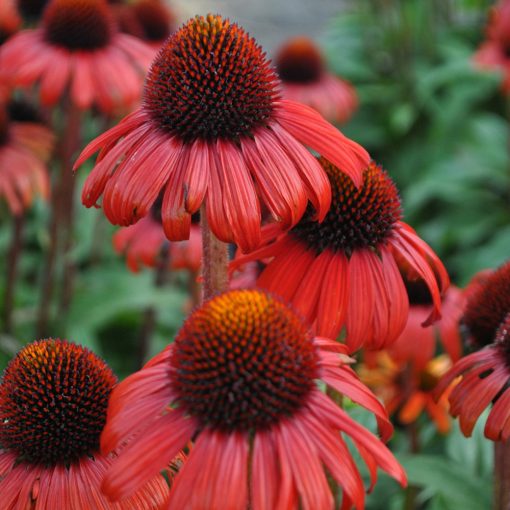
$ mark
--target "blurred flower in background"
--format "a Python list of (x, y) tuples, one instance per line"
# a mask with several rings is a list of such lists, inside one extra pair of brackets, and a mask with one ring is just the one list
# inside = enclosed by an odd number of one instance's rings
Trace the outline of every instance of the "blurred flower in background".
[(153, 57), (153, 51), (138, 39), (118, 32), (108, 6), (104, 0), (52, 0), (45, 9), (41, 27), (22, 31), (3, 45), (0, 55), (0, 72), (7, 75), (14, 86), (30, 87), (38, 84), (41, 102), (46, 105), (54, 105), (68, 94), (72, 102), (80, 109), (87, 109), (93, 105), (110, 114), (117, 109), (128, 109), (140, 99), (144, 73)]
[(319, 48), (312, 40), (304, 36), (293, 38), (287, 41), (278, 49), (275, 59), (276, 70), (281, 81), (281, 93), (283, 98), (303, 103), (313, 108), (331, 122), (344, 123), (348, 121), (357, 107), (357, 96), (354, 88), (350, 83), (335, 76), (326, 69), (326, 64)]

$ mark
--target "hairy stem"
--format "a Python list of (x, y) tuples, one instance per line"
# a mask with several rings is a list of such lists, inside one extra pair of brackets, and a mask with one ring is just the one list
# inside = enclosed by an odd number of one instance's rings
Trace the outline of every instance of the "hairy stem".
[(207, 219), (205, 205), (201, 208), (201, 223), (203, 250), (203, 299), (206, 300), (227, 289), (228, 278), (227, 274), (228, 268), (228, 244), (217, 239), (210, 229)]

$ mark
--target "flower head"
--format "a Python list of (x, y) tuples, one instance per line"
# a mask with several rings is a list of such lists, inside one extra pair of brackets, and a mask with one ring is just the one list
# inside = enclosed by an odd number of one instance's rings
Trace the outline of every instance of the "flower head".
[(468, 290), (469, 295), (463, 317), (462, 322), (468, 334), (468, 341), (471, 346), (478, 349), (493, 343), (498, 328), (510, 310), (510, 262), (508, 262), (492, 273), (483, 272), (482, 279), (476, 275)]
[(320, 219), (326, 214), (330, 201), (329, 185), (325, 174), (304, 144), (328, 157), (359, 184), (361, 171), (369, 159), (365, 150), (342, 135), (313, 110), (295, 102), (278, 100), (278, 80), (260, 46), (242, 28), (219, 16), (210, 15), (191, 19), (168, 39), (153, 63), (147, 79), (142, 107), (84, 149), (76, 167), (101, 148), (95, 168), (86, 181), (82, 196), (83, 203), (90, 208), (103, 194), (103, 211), (113, 224), (129, 225), (146, 215), (160, 192), (164, 190), (162, 216), (165, 233), (170, 240), (188, 239), (192, 215), (206, 201), (206, 212), (211, 229), (220, 240), (237, 242), (243, 251), (250, 251), (260, 243), (260, 196), (274, 218), (288, 226), (294, 225), (305, 211), (308, 199), (312, 202)]
[(33, 199), (37, 195), (47, 198), (49, 191), (49, 180), (45, 164), (51, 152), (53, 145), (53, 136), (47, 128), (38, 122), (34, 122), (29, 119), (20, 118), (15, 121), (10, 119), (17, 113), (13, 108), (9, 113), (6, 105), (0, 103), (0, 197), (5, 199), (12, 213), (16, 215), (20, 214), (31, 205)]
[(510, 314), (508, 312), (495, 334), (494, 343), (466, 356), (457, 362), (441, 380), (435, 391), (437, 399), (442, 395), (449, 384), (457, 378), (462, 378), (449, 397), (451, 415), (458, 418), (461, 430), (465, 436), (470, 437), (474, 427), (479, 417), (486, 408), (492, 405), (484, 430), (485, 436), (494, 441), (507, 441), (510, 436), (509, 420), (510, 416), (510, 393), (508, 389), (510, 385)]
[(110, 368), (99, 358), (83, 347), (61, 340), (47, 339), (30, 344), (20, 351), (5, 370), (0, 386), (0, 489), (4, 508), (25, 508), (34, 501), (42, 508), (105, 508), (124, 508), (159, 509), (167, 497), (168, 489), (163, 477), (155, 476), (148, 485), (131, 498), (117, 505), (110, 504), (101, 493), (99, 487), (100, 481), (112, 459), (99, 454), (99, 438), (106, 421), (106, 412), (111, 391), (117, 380)]
[(501, 440), (506, 441), (510, 436), (510, 429), (506, 423), (510, 415), (510, 394), (507, 390), (510, 382), (510, 339), (509, 335), (510, 317), (510, 261), (491, 273), (485, 271), (475, 276), (468, 289), (468, 300), (463, 318), (463, 323), (467, 331), (469, 345), (479, 350), (460, 359), (442, 379), (436, 390), (436, 396), (440, 396), (451, 381), (458, 377), (463, 377), (450, 396), (451, 414), (459, 419), (461, 429), (465, 436), (470, 436), (480, 414), (492, 403), (492, 407), (485, 428), (485, 436), (495, 441)]
[(308, 37), (295, 37), (286, 42), (279, 50), (275, 60), (277, 72), (282, 82), (282, 96), (286, 99), (298, 101), (315, 109), (328, 119), (337, 122), (346, 122), (351, 116), (357, 106), (357, 97), (354, 88), (347, 82), (329, 73), (326, 68), (323, 57), (318, 47)]
[(16, 86), (31, 86), (39, 83), (41, 101), (47, 105), (55, 105), (67, 91), (73, 103), (80, 109), (86, 109), (95, 103), (102, 111), (111, 112), (117, 108), (129, 108), (140, 98), (144, 73), (149, 64), (153, 54), (152, 50), (137, 39), (126, 34), (118, 33), (109, 8), (104, 0), (51, 0), (46, 7), (40, 28), (22, 31), (4, 45), (0, 59), (0, 72), (5, 72)]
[(104, 450), (110, 450), (129, 437), (135, 436), (105, 479), (104, 489), (113, 498), (121, 497), (162, 468), (190, 438), (195, 442), (188, 459), (173, 482), (169, 507), (195, 510), (206, 508), (246, 509), (248, 505), (255, 510), (279, 508), (326, 510), (332, 507), (333, 501), (324, 471), (323, 464), (343, 489), (345, 505), (363, 509), (364, 488), (340, 431), (352, 437), (369, 466), (379, 465), (404, 484), (405, 475), (390, 453), (380, 441), (356, 423), (319, 390), (315, 381), (319, 379), (363, 405), (376, 414), (384, 439), (392, 432), (380, 404), (357, 379), (353, 371), (343, 363), (349, 361), (340, 345), (321, 339), (313, 339), (308, 328), (284, 303), (263, 292), (255, 290), (235, 290), (215, 297), (193, 312), (178, 334), (174, 343), (114, 390), (105, 431), (101, 439)]
[(174, 30), (176, 21), (172, 12), (162, 0), (136, 0), (134, 3), (117, 6), (114, 10), (117, 20), (122, 31), (129, 33), (142, 39), (157, 50)]
[(373, 162), (363, 172), (363, 184), (356, 190), (353, 182), (323, 157), (320, 162), (327, 173), (332, 186), (332, 201), (330, 210), (322, 222), (318, 223), (310, 210), (292, 230), (283, 234), (275, 225), (269, 225), (264, 232), (265, 246), (246, 256), (240, 257), (232, 264), (233, 269), (249, 260), (273, 257), (258, 279), (258, 285), (281, 296), (288, 301), (315, 326), (317, 334), (335, 339), (345, 326), (345, 341), (352, 352), (364, 345), (372, 349), (380, 349), (395, 341), (405, 326), (408, 314), (408, 298), (400, 271), (407, 273), (408, 280), (423, 280), (429, 290), (433, 304), (423, 324), (429, 324), (440, 318), (441, 294), (448, 286), (449, 280), (443, 265), (427, 244), (422, 241), (410, 227), (401, 221), (401, 209), (397, 189), (385, 171)]

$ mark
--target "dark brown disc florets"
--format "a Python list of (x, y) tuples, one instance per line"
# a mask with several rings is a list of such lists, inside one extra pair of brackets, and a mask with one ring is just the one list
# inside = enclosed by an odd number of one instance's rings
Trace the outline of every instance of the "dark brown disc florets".
[(92, 455), (99, 450), (99, 438), (106, 421), (106, 412), (109, 396), (117, 379), (106, 363), (86, 348), (61, 340), (48, 339), (35, 342), (22, 349), (6, 368), (0, 387), (0, 447), (16, 454), (19, 460), (47, 466), (68, 465), (86, 455)]
[(297, 37), (292, 39), (280, 49), (275, 60), (276, 68), (279, 76), (284, 82), (303, 83), (310, 83), (318, 80), (323, 72), (324, 64), (321, 53), (317, 46), (307, 37)]
[(142, 32), (142, 36), (145, 40), (158, 42), (164, 40), (169, 36), (173, 28), (174, 20), (168, 8), (159, 0), (140, 0), (132, 6), (133, 12)]
[(192, 313), (177, 336), (171, 362), (174, 369), (172, 377), (180, 405), (203, 425), (228, 431), (234, 430), (243, 431), (264, 429), (276, 423), (283, 417), (292, 415), (303, 405), (317, 375), (318, 359), (309, 328), (282, 302), (261, 291), (255, 290), (236, 290), (217, 296)]
[(315, 212), (309, 209), (302, 219), (291, 231), (292, 235), (305, 242), (308, 247), (320, 253), (326, 249), (334, 251), (343, 251), (349, 255), (356, 249), (363, 248), (376, 248), (380, 242), (384, 242), (391, 233), (395, 224), (401, 217), (400, 199), (394, 183), (381, 167), (372, 162), (363, 174), (363, 183), (357, 190), (350, 178), (322, 157), (319, 162), (328, 175), (332, 190), (332, 200), (330, 209), (323, 222), (319, 224), (314, 218)]
[(16, 0), (17, 7), (23, 18), (29, 21), (35, 21), (39, 20), (45, 8), (48, 3), (48, 0)]
[(206, 17), (196, 17), (191, 20), (169, 38), (154, 61), (148, 74), (144, 96), (144, 107), (158, 127), (189, 142), (197, 139), (214, 140), (219, 138), (233, 140), (252, 133), (254, 129), (267, 124), (272, 114), (277, 78), (260, 46), (242, 28), (219, 16), (210, 14)]
[(69, 50), (95, 50), (107, 46), (111, 39), (114, 25), (113, 18), (108, 6), (104, 0), (52, 0), (48, 5), (44, 13), (44, 32), (46, 40), (52, 44), (65, 47)]
[(505, 319), (506, 315), (510, 310), (510, 262), (507, 263), (491, 274), (485, 277), (480, 283), (475, 283), (476, 287), (469, 296), (462, 322), (469, 334), (471, 343), (478, 349), (490, 344), (494, 342), (498, 328)]

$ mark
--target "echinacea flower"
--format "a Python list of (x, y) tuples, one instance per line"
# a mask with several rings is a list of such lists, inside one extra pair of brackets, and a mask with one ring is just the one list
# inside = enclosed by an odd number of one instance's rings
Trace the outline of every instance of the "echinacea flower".
[(99, 358), (86, 348), (58, 339), (48, 339), (32, 343), (21, 350), (5, 369), (0, 385), (0, 489), (2, 510), (40, 509), (93, 510), (156, 510), (162, 508), (168, 496), (168, 486), (163, 476), (157, 474), (129, 498), (115, 504), (108, 501), (100, 490), (101, 481), (114, 456), (104, 456), (99, 453), (99, 439), (106, 420), (106, 411), (111, 391), (117, 380), (110, 368)]
[(470, 436), (478, 418), (489, 405), (493, 404), (485, 428), (485, 436), (495, 441), (506, 441), (510, 436), (510, 423), (506, 423), (510, 417), (510, 392), (507, 391), (510, 386), (510, 261), (491, 274), (483, 273), (483, 277), (475, 276), (475, 283), (471, 290), (462, 321), (468, 336), (468, 345), (479, 350), (460, 359), (443, 378), (436, 389), (436, 396), (440, 396), (451, 381), (458, 377), (463, 377), (449, 398), (452, 416), (459, 417), (460, 427), (465, 436)]
[(434, 356), (436, 351), (437, 340), (454, 363), (462, 356), (462, 344), (460, 332), (460, 320), (464, 310), (465, 302), (465, 296), (459, 288), (450, 286), (443, 296), (441, 307), (441, 318), (432, 325), (424, 328), (422, 325), (430, 314), (433, 305), (430, 294), (422, 281), (406, 284), (410, 304), (408, 317), (406, 325), (400, 336), (388, 349), (393, 359), (400, 363), (411, 362), (417, 370), (422, 370)]
[(174, 242), (169, 242), (164, 233), (162, 225), (158, 218), (154, 218), (151, 213), (132, 226), (121, 228), (113, 237), (113, 246), (118, 253), (125, 253), (127, 266), (132, 272), (139, 272), (141, 265), (153, 268), (159, 267), (164, 249), (169, 249), (167, 266), (171, 270), (186, 269), (196, 274), (201, 267), (202, 251), (202, 242), (200, 226), (192, 223), (189, 240)]
[(19, 215), (30, 206), (35, 196), (39, 195), (43, 198), (47, 198), (49, 191), (49, 179), (45, 164), (46, 160), (49, 156), (53, 146), (53, 135), (46, 127), (36, 122), (11, 122), (8, 114), (6, 105), (0, 104), (0, 197), (6, 200), (12, 214)]
[(510, 260), (494, 271), (485, 270), (475, 275), (467, 289), (468, 296), (462, 321), (467, 337), (467, 345), (474, 349), (479, 349), (494, 342), (496, 332), (510, 310)]
[(344, 123), (351, 117), (358, 104), (357, 97), (354, 87), (346, 81), (328, 72), (320, 50), (313, 41), (306, 37), (302, 36), (289, 39), (279, 50), (275, 59), (277, 73), (282, 82), (281, 93), (283, 98), (296, 101), (312, 107), (327, 119), (333, 122)]
[(432, 250), (401, 218), (400, 200), (394, 183), (381, 167), (372, 162), (363, 172), (363, 183), (357, 190), (350, 178), (322, 157), (320, 163), (327, 173), (332, 186), (332, 201), (330, 210), (322, 223), (318, 223), (310, 210), (292, 230), (282, 234), (274, 224), (264, 228), (264, 240), (267, 244), (250, 254), (239, 258), (231, 265), (232, 269), (250, 260), (273, 257), (257, 280), (259, 286), (279, 295), (287, 301), (311, 323), (315, 323), (315, 331), (319, 335), (335, 339), (345, 327), (345, 341), (351, 353), (362, 347), (379, 350), (395, 341), (403, 330), (407, 321), (409, 302), (401, 271), (405, 272), (408, 280), (423, 280), (431, 295), (432, 305), (423, 325), (428, 325), (440, 318), (441, 294), (450, 283), (444, 266)]
[(498, 329), (492, 344), (466, 356), (459, 360), (441, 380), (436, 389), (435, 393), (436, 397), (440, 398), (448, 385), (457, 378), (462, 378), (449, 396), (450, 412), (453, 417), (458, 417), (461, 430), (466, 437), (471, 436), (474, 427), (478, 419), (484, 410), (492, 404), (484, 431), (486, 437), (494, 441), (507, 441), (510, 437), (510, 394), (508, 390), (510, 386), (510, 312)]
[(498, 70), (502, 72), (503, 76), (502, 88), (505, 93), (510, 93), (510, 1), (504, 0), (496, 4), (491, 11), (491, 15), (487, 27), (487, 37), (475, 54), (473, 58), (474, 62), (482, 69), (494, 70)]
[(140, 98), (143, 82), (143, 76), (153, 56), (153, 51), (140, 40), (127, 34), (117, 32), (110, 10), (104, 0), (51, 0), (45, 9), (42, 24), (39, 28), (22, 31), (7, 42), (0, 53), (0, 72), (7, 74), (15, 85), (26, 87), (39, 84), (41, 102), (46, 105), (54, 105), (68, 94), (72, 103), (79, 109), (86, 109), (95, 105), (108, 114), (119, 108), (130, 108)]
[(148, 44), (155, 49), (159, 49), (164, 42), (175, 29), (176, 20), (174, 14), (162, 0), (137, 0), (132, 3), (114, 6), (114, 12), (121, 31), (131, 34), (142, 39)]
[(246, 510), (271, 510), (278, 509), (329, 510), (333, 508), (333, 499), (324, 470), (343, 488), (344, 507), (364, 508), (364, 490), (362, 481), (342, 434), (350, 437), (369, 467), (374, 483), (377, 465), (405, 485), (405, 473), (382, 442), (357, 423), (318, 388), (316, 381), (320, 380), (375, 413), (384, 439), (393, 432), (381, 404), (359, 381), (345, 362), (349, 362), (343, 346), (325, 339), (313, 338), (305, 324), (282, 302), (261, 291), (253, 290), (237, 290), (218, 295), (194, 311), (186, 321), (173, 343), (138, 372), (127, 378), (113, 391), (106, 427), (101, 438), (103, 451), (110, 451), (127, 439), (132, 438), (106, 476), (103, 490), (114, 499), (125, 496), (164, 467), (189, 440), (195, 441), (188, 458), (173, 482), (168, 508), (187, 510)]
[(394, 416), (401, 425), (410, 425), (416, 422), (424, 412), (431, 419), (439, 432), (445, 435), (450, 429), (450, 422), (448, 397), (454, 386), (453, 381), (437, 402), (433, 391), (441, 377), (446, 373), (451, 366), (451, 361), (447, 355), (441, 355), (431, 359), (422, 367), (394, 360), (387, 351), (365, 352), (364, 363), (357, 369), (362, 381), (383, 401), (389, 415)]
[(88, 145), (74, 167), (79, 165), (101, 148), (95, 167), (86, 180), (81, 199), (87, 207), (95, 206), (101, 194), (104, 213), (113, 224), (130, 225), (146, 215), (159, 194), (164, 189), (162, 216), (165, 233), (170, 240), (183, 240), (189, 237), (191, 218), (205, 200), (207, 220), (213, 233), (222, 241), (237, 243), (244, 252), (259, 245), (261, 216), (259, 195), (273, 216), (287, 226), (293, 226), (305, 211), (309, 199), (321, 220), (329, 209), (330, 191), (327, 177), (305, 145), (328, 157), (359, 185), (361, 181), (361, 171), (368, 161), (368, 155), (362, 147), (345, 137), (312, 109), (292, 101), (278, 99), (278, 80), (261, 48), (242, 28), (226, 19), (210, 14), (206, 17), (193, 18), (169, 38), (154, 61), (147, 78), (142, 107)]

